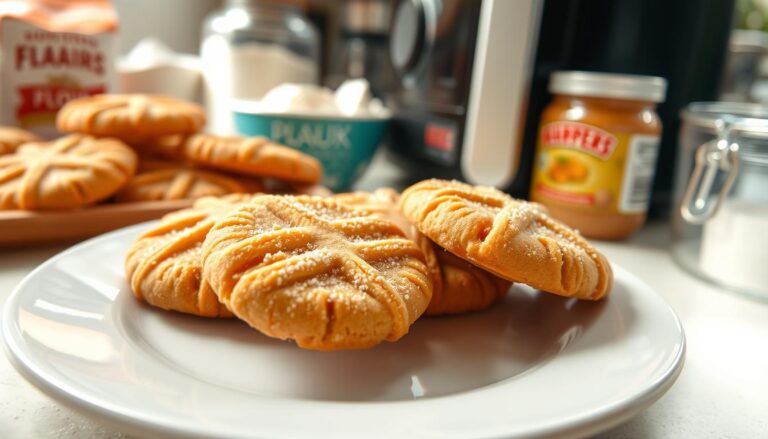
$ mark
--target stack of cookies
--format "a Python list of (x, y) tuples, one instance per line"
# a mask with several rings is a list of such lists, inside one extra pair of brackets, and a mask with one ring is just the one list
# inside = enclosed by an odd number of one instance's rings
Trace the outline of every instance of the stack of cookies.
[(288, 147), (275, 144), (263, 138), (226, 137), (198, 133), (206, 123), (203, 110), (195, 104), (161, 96), (137, 95), (100, 95), (71, 101), (60, 110), (57, 119), (58, 129), (63, 133), (74, 133), (51, 142), (42, 142), (31, 134), (14, 128), (0, 128), (0, 209), (74, 209), (110, 199), (120, 202), (190, 199), (236, 193), (273, 192), (294, 192), (319, 182), (323, 170), (317, 160)]
[(606, 258), (572, 230), (548, 217), (542, 206), (515, 199), (495, 189), (439, 180), (427, 180), (411, 186), (400, 195), (389, 189), (323, 197), (279, 195), (236, 195), (219, 198), (200, 198), (192, 208), (169, 214), (135, 241), (126, 256), (126, 273), (135, 297), (156, 307), (207, 317), (237, 317), (269, 337), (294, 340), (301, 348), (324, 350), (369, 348), (383, 341), (397, 341), (421, 315), (457, 314), (486, 309), (504, 297), (514, 281), (552, 293), (579, 299), (599, 300), (612, 288), (612, 270)]

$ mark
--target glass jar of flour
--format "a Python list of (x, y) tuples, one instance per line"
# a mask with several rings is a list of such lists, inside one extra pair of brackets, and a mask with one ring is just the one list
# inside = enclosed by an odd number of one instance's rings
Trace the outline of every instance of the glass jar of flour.
[(204, 22), (201, 54), (204, 83), (204, 99), (208, 120), (207, 131), (219, 134), (234, 134), (231, 105), (232, 99), (259, 100), (270, 89), (285, 82), (300, 83), (315, 83), (319, 82), (320, 38), (315, 28), (304, 15), (296, 0), (227, 0), (223, 8), (211, 14)]

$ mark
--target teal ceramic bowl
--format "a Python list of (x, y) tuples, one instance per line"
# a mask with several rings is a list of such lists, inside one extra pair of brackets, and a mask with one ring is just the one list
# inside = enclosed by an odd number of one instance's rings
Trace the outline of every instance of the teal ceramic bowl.
[(278, 143), (292, 147), (315, 157), (321, 161), (324, 171), (323, 184), (336, 192), (349, 190), (353, 183), (364, 173), (385, 135), (389, 121), (389, 117), (354, 117), (315, 115), (303, 115), (279, 113), (251, 112), (240, 108), (234, 108), (234, 121), (236, 132), (246, 136), (264, 136)]

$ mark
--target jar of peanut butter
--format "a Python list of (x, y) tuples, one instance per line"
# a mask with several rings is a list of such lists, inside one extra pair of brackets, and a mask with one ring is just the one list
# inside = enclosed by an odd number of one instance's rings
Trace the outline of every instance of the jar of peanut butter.
[(531, 199), (546, 206), (552, 216), (577, 229), (586, 237), (605, 239), (620, 239), (626, 237), (639, 228), (645, 221), (654, 174), (662, 125), (655, 110), (657, 104), (665, 99), (666, 81), (659, 77), (572, 71), (553, 72), (548, 89), (555, 97), (542, 114), (531, 187)]

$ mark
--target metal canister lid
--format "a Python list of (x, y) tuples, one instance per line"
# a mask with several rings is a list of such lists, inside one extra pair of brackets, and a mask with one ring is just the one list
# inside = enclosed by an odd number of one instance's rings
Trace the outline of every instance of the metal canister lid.
[(738, 141), (741, 158), (744, 162), (762, 165), (768, 165), (768, 106), (752, 103), (718, 102), (693, 102), (684, 108), (680, 114), (682, 120), (688, 125), (716, 136), (718, 135), (718, 126), (723, 123), (727, 125), (731, 136)]
[[(683, 136), (690, 136), (694, 139), (710, 139), (704, 143), (695, 146), (693, 168), (680, 204), (680, 216), (691, 224), (703, 224), (715, 216), (738, 176), (743, 163), (761, 167), (768, 166), (768, 107), (756, 104), (720, 102), (696, 102), (688, 105), (680, 114), (683, 121)], [(694, 135), (684, 133), (693, 129)], [(690, 147), (684, 143), (680, 144), (684, 147)]]
[(681, 111), (680, 115), (683, 120), (698, 127), (714, 133), (719, 120), (726, 120), (730, 123), (732, 131), (736, 131), (746, 136), (751, 137), (763, 138), (768, 137), (768, 106), (752, 103), (730, 102), (694, 102), (689, 104)]
[(550, 78), (549, 89), (550, 93), (580, 96), (597, 97), (645, 101), (658, 103), (664, 101), (666, 92), (667, 82), (664, 78), (651, 76), (575, 71), (559, 71), (552, 73)]

